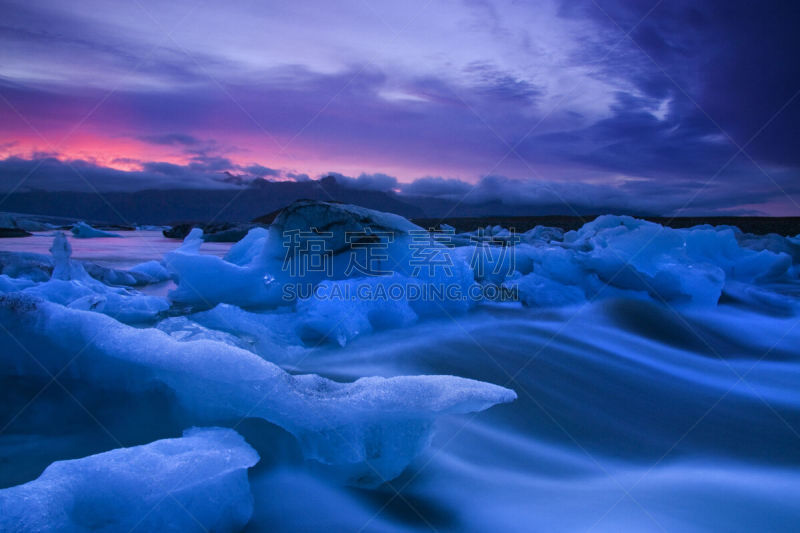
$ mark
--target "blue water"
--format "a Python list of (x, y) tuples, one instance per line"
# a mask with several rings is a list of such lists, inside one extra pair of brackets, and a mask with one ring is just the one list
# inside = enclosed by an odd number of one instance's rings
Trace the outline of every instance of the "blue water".
[[(343, 348), (329, 345), (304, 350), (286, 368), (349, 381), (365, 375), (452, 374), (504, 385), (518, 392), (518, 401), (477, 414), (442, 420), (430, 448), (400, 478), (375, 490), (345, 488), (303, 461), (294, 438), (274, 426), (249, 420), (237, 428), (250, 442), (257, 441), (263, 459), (250, 473), (256, 511), (247, 531), (625, 531), (799, 531), (800, 522), (800, 320), (795, 315), (775, 316), (728, 304), (706, 309), (678, 309), (646, 301), (617, 300), (552, 310), (525, 309), (516, 304), (493, 304), (456, 318), (424, 321), (412, 327), (362, 336)], [(1, 486), (28, 481), (53, 460), (115, 447), (86, 416), (74, 411), (71, 435), (25, 434), (61, 398), (55, 389), (34, 398), (34, 405), (0, 439)], [(72, 240), (74, 257), (120, 268), (160, 257), (179, 244), (154, 232), (130, 232), (122, 239)], [(169, 433), (171, 428), (148, 427), (148, 415), (158, 405), (129, 405), (129, 420), (103, 419), (113, 432), (137, 423), (144, 433)], [(53, 239), (36, 235), (22, 239), (0, 239), (0, 250), (46, 253)], [(222, 255), (229, 245), (206, 243), (202, 251)]]
[[(254, 525), (277, 522), (288, 528), (327, 521), (333, 513), (341, 530), (360, 530), (366, 520), (370, 527), (402, 526), (405, 530), (539, 531), (794, 531), (800, 523), (800, 406), (797, 349), (800, 332), (796, 319), (765, 319), (738, 310), (722, 308), (711, 313), (678, 315), (653, 303), (614, 302), (555, 312), (540, 312), (504, 307), (488, 308), (453, 323), (442, 321), (361, 339), (344, 349), (323, 349), (309, 353), (301, 368), (345, 379), (372, 374), (452, 373), (510, 386), (520, 394), (515, 404), (497, 407), (475, 417), (454, 418), (441, 426), (431, 449), (408, 474), (371, 496), (334, 489), (292, 467), (268, 472), (254, 482), (269, 493)], [(282, 493), (315, 494), (322, 501), (332, 490), (337, 500), (319, 508), (305, 497), (289, 497), (293, 512), (286, 513), (286, 501), (275, 493), (278, 486)]]

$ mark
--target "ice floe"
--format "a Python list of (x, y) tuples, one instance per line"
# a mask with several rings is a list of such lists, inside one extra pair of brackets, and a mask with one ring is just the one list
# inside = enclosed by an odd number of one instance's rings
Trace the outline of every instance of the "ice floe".
[(97, 229), (84, 222), (80, 221), (73, 225), (70, 231), (75, 238), (90, 238), (113, 237), (121, 237), (121, 235)]
[(515, 392), (492, 384), (451, 376), (370, 377), (343, 384), (314, 375), (292, 375), (252, 353), (219, 341), (203, 340), (180, 342), (161, 330), (133, 328), (101, 314), (71, 309), (18, 292), (0, 296), (0, 318), (5, 327), (0, 334), (0, 347), (5, 355), (0, 364), (3, 374), (45, 378), (63, 372), (97, 386), (136, 392), (167, 386), (183, 409), (202, 420), (236, 422), (247, 417), (259, 417), (285, 428), (298, 439), (307, 457), (333, 466), (351, 482), (363, 484), (379, 483), (397, 476), (427, 445), (435, 418), (443, 414), (481, 411), (495, 404), (514, 400)]
[(0, 491), (0, 531), (70, 532), (107, 531), (203, 531), (236, 532), (248, 523), (253, 512), (253, 503), (246, 470), (258, 462), (259, 456), (234, 430), (219, 428), (196, 428), (187, 430), (181, 438), (166, 439), (139, 446), (118, 449), (78, 459), (53, 462), (36, 480)]

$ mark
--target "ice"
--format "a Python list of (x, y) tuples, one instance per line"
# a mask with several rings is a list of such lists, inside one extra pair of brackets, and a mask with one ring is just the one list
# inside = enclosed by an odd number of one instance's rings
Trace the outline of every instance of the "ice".
[(385, 231), (404, 234), (421, 228), (399, 215), (374, 210), (355, 205), (307, 200), (301, 200), (295, 202), (286, 208), (278, 215), (271, 226), (280, 232), (297, 230), (302, 231), (315, 228), (319, 231), (331, 231), (338, 240), (332, 247), (337, 250), (345, 244), (345, 234), (362, 232), (368, 229), (376, 231)]
[[(172, 301), (210, 307), (222, 302), (248, 308), (269, 308), (293, 304), (302, 293), (297, 284), (312, 286), (324, 281), (336, 281), (359, 277), (398, 274), (409, 278), (408, 285), (418, 289), (422, 284), (435, 285), (442, 291), (455, 284), (460, 294), (466, 294), (474, 282), (471, 267), (460, 259), (446, 269), (433, 272), (417, 266), (415, 260), (419, 249), (425, 246), (447, 253), (448, 248), (431, 240), (425, 243), (426, 232), (402, 217), (351, 205), (324, 202), (298, 201), (282, 211), (268, 230), (254, 229), (240, 242), (235, 245), (224, 259), (198, 253), (203, 234), (196, 229), (187, 236), (183, 246), (165, 256), (165, 266), (176, 276), (178, 288), (169, 294)], [(431, 297), (408, 302), (416, 314), (423, 315), (452, 314), (467, 311), (472, 305), (468, 298)], [(306, 269), (311, 253), (294, 240), (305, 233), (324, 241), (325, 256), (331, 263), (327, 269)], [(353, 269), (353, 238), (363, 238), (373, 246), (381, 247), (381, 254)], [(421, 232), (424, 241), (417, 244), (413, 232)]]
[(150, 283), (157, 283), (170, 279), (170, 275), (169, 273), (160, 261), (151, 260), (146, 262), (138, 264), (130, 268), (130, 272), (136, 274), (140, 274), (147, 277)]
[[(329, 273), (310, 272), (301, 277), (304, 283), (331, 282), (346, 285), (342, 280), (361, 278), (360, 286), (383, 287), (401, 285), (403, 293), (390, 299), (395, 300), (405, 299), (413, 312), (420, 316), (437, 316), (463, 313), (471, 308), (474, 302), (468, 298), (468, 293), (475, 285), (472, 269), (467, 261), (452, 253), (452, 249), (438, 242), (422, 228), (399, 216), (351, 205), (299, 200), (280, 213), (270, 228), (271, 236), (282, 237), (280, 248), (273, 246), (272, 253), (276, 260), (286, 259), (288, 270), (307, 259), (302, 249), (286, 255), (286, 250), (294, 250), (287, 238), (295, 232), (306, 232), (315, 229), (330, 234), (325, 246), (331, 251), (331, 269)], [(354, 236), (359, 236), (381, 250), (381, 255), (368, 262), (358, 255), (358, 249), (353, 247)], [(405, 324), (410, 314), (402, 309), (404, 304), (400, 303), (382, 309), (392, 308), (394, 314), (385, 324)], [(354, 256), (360, 268), (352, 269)], [(332, 305), (326, 305), (328, 312), (333, 312)]]
[[(54, 265), (53, 257), (34, 253), (0, 251), (0, 272), (14, 278), (23, 278), (35, 281), (46, 281), (51, 278)], [(126, 271), (109, 268), (90, 262), (73, 261), (73, 263), (80, 263), (89, 275), (97, 280), (109, 285), (116, 285), (135, 286), (146, 285), (155, 281), (152, 277), (136, 271)], [(70, 246), (68, 241), (61, 232), (57, 232), (54, 237), (60, 241), (59, 246)]]
[[(273, 282), (273, 278), (267, 272), (266, 266), (261, 264), (253, 264), (241, 266), (215, 256), (199, 254), (193, 247), (203, 242), (195, 239), (177, 250), (166, 254), (164, 262), (167, 269), (176, 279), (177, 288), (168, 295), (173, 301), (210, 307), (220, 303), (228, 303), (244, 307), (273, 307), (287, 303), (282, 298), (282, 292), (280, 284)], [(274, 265), (273, 270), (279, 270), (279, 263)]]
[[(727, 279), (754, 282), (786, 276), (791, 266), (791, 257), (784, 253), (776, 253), (766, 250), (757, 251), (740, 247), (734, 231), (726, 228), (695, 228), (676, 230), (631, 217), (606, 215), (599, 217), (576, 231), (566, 232), (563, 241), (531, 246), (519, 245), (516, 258), (531, 262), (533, 272), (557, 282), (581, 288), (589, 298), (596, 297), (605, 284), (615, 289), (636, 294), (647, 293), (656, 301), (709, 306), (717, 303)], [(620, 295), (619, 291), (604, 291), (606, 295)]]
[(591, 273), (597, 274), (602, 281), (619, 288), (650, 293), (655, 300), (682, 302), (690, 302), (701, 305), (716, 305), (724, 283), (725, 272), (716, 264), (694, 260), (686, 252), (686, 232), (672, 229), (630, 217), (602, 216), (587, 224), (576, 232), (568, 232), (564, 239), (576, 253), (578, 262)]
[(405, 291), (409, 286), (416, 285), (416, 281), (401, 275), (355, 278), (344, 280), (324, 281), (317, 285), (312, 294), (298, 299), (295, 308), (263, 312), (252, 312), (227, 304), (219, 304), (210, 310), (194, 313), (189, 317), (194, 326), (184, 325), (186, 330), (196, 327), (203, 327), (232, 334), (237, 339), (236, 344), (240, 346), (244, 343), (246, 348), (273, 362), (290, 361), (293, 355), (303, 346), (317, 346), (323, 343), (331, 343), (342, 346), (359, 336), (386, 329), (405, 327), (417, 321), (419, 317), (406, 298), (392, 298), (393, 290)]
[(767, 281), (778, 278), (786, 274), (792, 263), (792, 257), (783, 251), (776, 253), (767, 249), (755, 250), (742, 247), (732, 229), (691, 229), (686, 232), (686, 254), (694, 260), (710, 262), (722, 268), (726, 273), (727, 277), (738, 281), (753, 282)]
[(15, 292), (35, 285), (36, 283), (31, 280), (23, 278), (14, 278), (0, 273), (0, 292)]
[(300, 351), (303, 342), (298, 333), (297, 315), (286, 308), (264, 313), (246, 311), (238, 307), (226, 304), (219, 304), (210, 310), (191, 314), (190, 319), (195, 323), (215, 331), (226, 332), (238, 338), (237, 345), (244, 343), (249, 350), (272, 362), (280, 362), (291, 359), (292, 355)]
[(150, 284), (156, 282), (154, 278), (138, 272), (112, 269), (108, 268), (89, 262), (82, 263), (85, 270), (91, 277), (107, 285), (126, 286), (140, 286)]
[[(0, 320), (5, 325), (0, 342), (4, 357), (0, 362), (3, 374), (32, 376), (45, 379), (64, 370), (73, 378), (111, 389), (120, 388), (132, 392), (164, 388), (171, 391), (178, 405), (202, 421), (238, 421), (246, 417), (262, 418), (287, 430), (297, 438), (307, 458), (329, 465), (351, 483), (370, 485), (394, 478), (424, 449), (429, 440), (434, 420), (442, 414), (478, 412), (498, 403), (510, 402), (517, 397), (513, 391), (487, 383), (451, 376), (366, 377), (351, 383), (339, 383), (314, 375), (291, 375), (247, 350), (210, 340), (180, 342), (155, 328), (143, 329), (132, 328), (102, 314), (71, 309), (20, 293), (0, 295)], [(15, 339), (25, 340), (21, 347)]]
[(57, 232), (54, 237), (53, 243), (50, 249), (54, 264), (51, 279), (66, 280), (77, 280), (84, 281), (88, 280), (88, 275), (83, 267), (80, 263), (71, 261), (72, 247), (63, 232)]
[(264, 248), (270, 232), (265, 228), (258, 227), (250, 230), (245, 237), (231, 247), (224, 259), (229, 262), (241, 266), (246, 265), (253, 261), (261, 252)]
[(525, 305), (535, 307), (558, 307), (580, 303), (586, 301), (586, 295), (579, 287), (566, 285), (534, 273), (530, 273), (511, 282), (511, 285), (516, 286), (519, 292), (519, 299)]
[(35, 218), (28, 215), (2, 212), (0, 215), (0, 228), (19, 229), (29, 232), (44, 231), (55, 229), (54, 225), (38, 220)]
[[(22, 288), (25, 293), (77, 309), (89, 310), (104, 313), (127, 323), (138, 323), (150, 321), (169, 308), (169, 304), (164, 299), (139, 293), (128, 288), (108, 286), (89, 275), (81, 263), (71, 260), (71, 246), (63, 233), (59, 232), (55, 235), (51, 250), (53, 261), (51, 280)], [(107, 274), (119, 272), (107, 270)]]
[(145, 445), (118, 449), (74, 460), (58, 461), (52, 464), (34, 481), (0, 491), (0, 531), (74, 532), (105, 531), (206, 531), (229, 532), (238, 531), (247, 524), (253, 512), (253, 503), (246, 470), (258, 462), (258, 454), (234, 430), (219, 428), (194, 428), (184, 432), (183, 437), (156, 441)]
[(137, 231), (162, 231), (166, 230), (170, 228), (170, 226), (158, 225), (139, 225), (135, 227)]
[(204, 236), (202, 228), (192, 228), (192, 230), (188, 233), (179, 249), (180, 250), (186, 253), (198, 253), (204, 241)]
[(234, 335), (220, 330), (207, 328), (185, 316), (169, 317), (161, 321), (156, 326), (156, 328), (168, 334), (173, 338), (180, 341), (205, 340), (211, 340), (246, 349), (250, 349), (246, 342)]
[[(269, 229), (255, 228), (222, 259), (198, 253), (202, 233), (189, 234), (183, 247), (167, 256), (166, 267), (178, 278), (178, 288), (169, 296), (175, 301), (209, 308), (221, 302), (257, 310), (295, 304), (302, 326), (299, 337), (326, 339), (342, 344), (359, 335), (387, 327), (406, 325), (419, 317), (456, 315), (476, 306), (476, 284), (510, 287), (519, 282), (522, 302), (534, 306), (560, 306), (598, 298), (640, 298), (644, 295), (658, 302), (680, 305), (716, 306), (727, 282), (763, 283), (798, 277), (792, 261), (797, 247), (788, 239), (747, 237), (730, 227), (674, 229), (626, 216), (601, 216), (577, 230), (564, 233), (556, 228), (539, 226), (515, 238), (507, 229), (491, 225), (472, 233), (468, 243), (453, 238), (450, 248), (432, 236), (424, 244), (425, 232), (404, 218), (349, 205), (323, 202), (299, 201), (282, 211)], [(312, 289), (318, 287), (327, 291), (360, 285), (376, 287), (397, 283), (403, 277), (404, 294), (387, 305), (350, 301), (322, 301)], [(325, 236), (329, 269), (297, 273), (309, 260), (310, 252), (296, 245), (292, 237), (302, 233)], [(365, 270), (352, 270), (354, 253), (352, 236), (360, 234), (384, 253)], [(430, 270), (414, 262), (421, 256), (430, 258), (438, 254), (448, 257), (447, 264)], [(421, 291), (437, 297), (412, 297)], [(376, 328), (375, 321), (386, 315), (386, 319)]]
[(413, 284), (412, 279), (399, 275), (389, 276), (356, 278), (348, 280), (334, 281), (324, 281), (317, 286), (313, 295), (298, 301), (297, 307), (299, 336), (306, 342), (314, 343), (324, 340), (330, 340), (342, 346), (357, 336), (377, 330), (404, 327), (413, 323), (419, 318), (406, 298), (393, 298), (391, 293), (393, 286), (399, 292), (405, 290)]
[(81, 221), (79, 221), (70, 229), (75, 238), (87, 238), (110, 237), (121, 237), (121, 235), (97, 229)]
[[(271, 527), (301, 529), (286, 502), (316, 518), (303, 524), (336, 529), (334, 517), (363, 510), (359, 526), (395, 496), (389, 487), (371, 494), (340, 488), (339, 481), (370, 487), (399, 476), (408, 465), (420, 467), (394, 487), (415, 479), (401, 494), (440, 530), (490, 525), (499, 517), (510, 527), (531, 522), (517, 512), (540, 494), (551, 493), (552, 501), (570, 501), (562, 473), (597, 485), (605, 512), (607, 487), (593, 478), (598, 466), (574, 455), (565, 428), (599, 457), (612, 457), (610, 469), (619, 469), (619, 449), (630, 453), (633, 464), (660, 457), (671, 434), (684, 432), (686, 413), (707, 416), (708, 428), (688, 435), (678, 451), (692, 462), (714, 456), (758, 463), (777, 471), (795, 456), (792, 436), (760, 415), (765, 398), (788, 421), (796, 410), (795, 373), (798, 266), (800, 243), (797, 238), (747, 235), (732, 227), (669, 228), (629, 217), (604, 216), (574, 232), (540, 226), (519, 236), (493, 226), (446, 241), (429, 238), (423, 254), (446, 252), (451, 262), (432, 270), (414, 267), (420, 229), (404, 219), (342, 204), (301, 201), (289, 207), (270, 229), (254, 228), (222, 258), (202, 253), (203, 231), (193, 230), (177, 250), (123, 272), (73, 260), (66, 237), (55, 236), (51, 257), (0, 253), (0, 385), (9, 388), (7, 412), (35, 400), (0, 442), (18, 484), (56, 458), (79, 457), (107, 447), (75, 417), (61, 392), (72, 391), (91, 408), (109, 406), (97, 419), (110, 420), (144, 443), (196, 424), (238, 428), (266, 460), (254, 474), (265, 498), (255, 530)], [(30, 520), (16, 529), (36, 529), (37, 515), (60, 528), (120, 530), (129, 510), (174, 481), (171, 455), (161, 452), (143, 467), (136, 452), (105, 470), (100, 458), (159, 445), (155, 444), (53, 465), (40, 480), (24, 485), (32, 492), (22, 512), (17, 507), (22, 486), (0, 493), (0, 530), (16, 527), (2, 520)], [(233, 471), (223, 469), (222, 476), (199, 474), (177, 489), (210, 516), (202, 527), (215, 531), (241, 527), (248, 515), (246, 484), (241, 496), (222, 485)], [(292, 273), (307, 252), (293, 248), (292, 231), (320, 235), (330, 230), (331, 272)], [(346, 269), (351, 243), (346, 232), (359, 233), (388, 254), (365, 273)], [(236, 460), (232, 445), (212, 438), (177, 453), (182, 465), (211, 456)], [(514, 391), (483, 382), (432, 373), (457, 374), (527, 389), (526, 400), (465, 423), (456, 416), (515, 399)], [(466, 297), (471, 289), (516, 288), (520, 303), (484, 306)], [(70, 492), (57, 488), (38, 500), (51, 472), (89, 460), (91, 470), (75, 467)], [(174, 305), (128, 288), (175, 278)], [(160, 507), (143, 530), (192, 529), (168, 508)], [(403, 507), (371, 525), (376, 529), (414, 529), (423, 523), (397, 519), (411, 512)], [(235, 524), (210, 523), (227, 508), (212, 498), (234, 495), (230, 509), (245, 509)], [(708, 414), (708, 401), (729, 393), (732, 400)], [(432, 452), (416, 463), (436, 428), (441, 432)], [(538, 403), (559, 416), (560, 429), (543, 418)], [(425, 289), (441, 286), (457, 291), (426, 298)], [(333, 506), (318, 506), (313, 498), (340, 495)], [(254, 460), (235, 467), (240, 480)], [(20, 470), (11, 462), (22, 457), (31, 464)], [(722, 430), (736, 439), (716, 439)], [(736, 382), (742, 374), (754, 383)], [(281, 513), (277, 527), (269, 520)]]
[(797, 237), (784, 237), (776, 234), (758, 235), (743, 233), (736, 228), (732, 228), (735, 233), (736, 239), (741, 247), (756, 251), (766, 250), (776, 253), (784, 253), (788, 255), (792, 258), (793, 263), (800, 262), (800, 239)]
[(536, 242), (551, 242), (563, 240), (564, 232), (561, 228), (545, 226), (537, 226), (532, 229), (521, 234), (520, 237), (521, 242), (525, 242), (529, 243)]
[(0, 272), (5, 275), (15, 278), (23, 278), (35, 281), (45, 281), (50, 279), (53, 267), (53, 263), (52, 258), (45, 255), (26, 252), (14, 252), (0, 251)]

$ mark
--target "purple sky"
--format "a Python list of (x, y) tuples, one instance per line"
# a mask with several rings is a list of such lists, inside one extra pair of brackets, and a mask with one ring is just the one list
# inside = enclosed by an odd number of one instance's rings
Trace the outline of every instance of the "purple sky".
[(475, 198), (535, 203), (543, 196), (664, 213), (758, 213), (800, 216), (800, 65), (799, 8), (797, 2), (707, 1), (386, 1), (133, 1), (30, 2), (1, 0), (0, 5), (0, 191), (81, 189), (80, 172), (90, 173), (101, 190), (132, 190), (155, 187), (234, 187), (219, 180), (225, 170), (248, 179), (308, 179), (335, 172), (353, 186), (458, 198), (471, 191)]

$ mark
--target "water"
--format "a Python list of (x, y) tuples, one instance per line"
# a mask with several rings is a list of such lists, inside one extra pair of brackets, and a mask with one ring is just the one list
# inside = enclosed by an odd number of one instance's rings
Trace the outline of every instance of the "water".
[[(796, 315), (770, 316), (745, 307), (725, 304), (712, 308), (674, 308), (647, 301), (616, 300), (552, 310), (527, 309), (515, 304), (486, 305), (465, 316), (425, 321), (406, 329), (380, 332), (354, 340), (344, 348), (329, 345), (301, 349), (286, 366), (293, 372), (312, 372), (348, 382), (366, 375), (452, 374), (504, 385), (518, 391), (518, 401), (477, 414), (441, 420), (431, 447), (400, 478), (373, 491), (343, 487), (303, 459), (295, 440), (282, 429), (250, 419), (235, 428), (258, 448), (263, 460), (249, 474), (257, 510), (247, 530), (416, 531), (798, 531), (800, 524), (800, 321)], [(10, 404), (33, 401), (0, 440), (1, 484), (5, 487), (32, 479), (51, 461), (116, 447), (96, 424), (75, 406), (66, 410), (72, 429), (69, 435), (30, 434), (52, 406), (69, 401), (54, 386), (40, 395), (10, 399)], [(162, 255), (180, 244), (155, 232), (128, 232), (123, 239), (72, 239), (74, 257), (122, 269)], [(122, 398), (99, 419), (128, 444), (180, 432), (155, 406)], [(0, 250), (46, 253), (53, 239), (43, 234), (21, 239), (0, 239)], [(230, 245), (206, 242), (202, 251), (222, 256)], [(127, 410), (124, 421), (114, 415), (121, 406)]]
[[(164, 237), (161, 231), (141, 230), (143, 231), (114, 231), (123, 238), (100, 238), (78, 239), (73, 237), (69, 231), (65, 232), (73, 250), (72, 259), (93, 262), (110, 268), (127, 269), (142, 262), (150, 260), (161, 260), (164, 254), (180, 246), (181, 241)], [(25, 252), (49, 255), (54, 232), (36, 232), (33, 236), (18, 238), (0, 238), (0, 251)], [(223, 256), (233, 244), (225, 243), (207, 242), (203, 244), (201, 249), (203, 253)]]
[(453, 418), (441, 425), (431, 448), (406, 475), (374, 494), (340, 489), (305, 474), (301, 464), (254, 476), (254, 490), (260, 505), (252, 531), (269, 523), (300, 529), (333, 520), (342, 531), (382, 529), (458, 531), (794, 531), (800, 522), (800, 412), (797, 319), (765, 318), (726, 306), (710, 312), (680, 314), (648, 302), (613, 302), (552, 312), (498, 306), (487, 308), (457, 321), (428, 322), (403, 331), (391, 331), (360, 339), (344, 349), (327, 348), (310, 351), (300, 369), (350, 380), (362, 375), (450, 373), (509, 386), (519, 393), (518, 401), (474, 416)]

